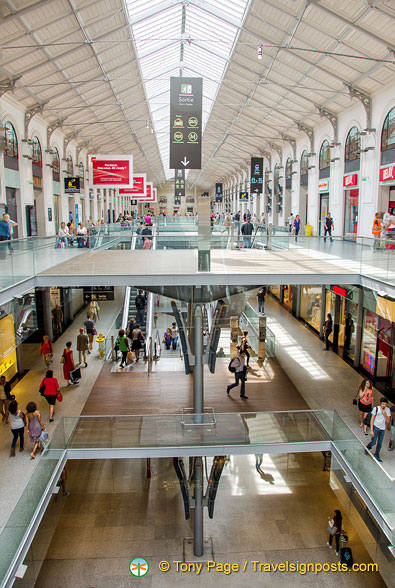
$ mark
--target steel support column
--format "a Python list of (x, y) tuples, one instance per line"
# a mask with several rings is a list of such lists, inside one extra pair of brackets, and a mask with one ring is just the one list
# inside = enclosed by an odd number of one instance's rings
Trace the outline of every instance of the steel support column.
[(204, 390), (203, 367), (203, 332), (202, 334), (203, 322), (202, 308), (200, 305), (196, 305), (194, 311), (193, 337), (194, 345), (194, 349), (193, 351), (195, 359), (194, 372), (193, 371), (194, 381), (193, 406), (193, 411), (198, 422), (202, 422), (202, 414), (204, 410)]
[(203, 468), (202, 457), (200, 456), (195, 458), (194, 475), (194, 498), (195, 502), (194, 517), (194, 555), (198, 557), (202, 557), (204, 552), (203, 537)]

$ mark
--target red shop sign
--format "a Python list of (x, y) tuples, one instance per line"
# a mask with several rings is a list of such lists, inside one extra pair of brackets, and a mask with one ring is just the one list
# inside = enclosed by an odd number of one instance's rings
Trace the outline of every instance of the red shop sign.
[(347, 297), (348, 293), (348, 290), (344, 288), (342, 288), (338, 286), (333, 286), (332, 288), (333, 292), (334, 292), (340, 295), (340, 296)]
[(391, 180), (395, 180), (395, 166), (387, 166), (389, 167), (382, 168), (380, 169), (379, 176), (380, 182), (390, 181)]
[(358, 174), (348, 174), (350, 175), (345, 175), (343, 178), (343, 187), (354, 187), (358, 185)]

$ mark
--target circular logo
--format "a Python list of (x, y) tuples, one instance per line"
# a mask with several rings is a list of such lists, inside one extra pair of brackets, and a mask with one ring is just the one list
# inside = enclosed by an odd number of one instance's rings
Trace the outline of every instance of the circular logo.
[(149, 566), (148, 561), (143, 558), (139, 557), (132, 559), (129, 565), (129, 570), (132, 575), (139, 577), (145, 576), (148, 572), (149, 570)]
[(178, 131), (174, 133), (174, 140), (178, 142), (181, 142), (183, 139), (183, 133)]
[(188, 121), (188, 125), (191, 127), (197, 127), (198, 125), (198, 119), (195, 117), (190, 117)]
[(195, 132), (190, 132), (188, 136), (189, 141), (194, 142), (196, 142), (198, 139), (198, 134)]

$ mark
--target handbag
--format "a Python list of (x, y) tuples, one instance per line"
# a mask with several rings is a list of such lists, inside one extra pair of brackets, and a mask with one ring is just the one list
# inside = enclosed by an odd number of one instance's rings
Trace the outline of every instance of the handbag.
[(65, 359), (64, 355), (62, 355), (60, 361), (61, 364), (64, 364), (65, 363)]
[(365, 427), (370, 427), (371, 423), (372, 413), (368, 413), (365, 418), (363, 423), (365, 423), (363, 424), (367, 426)]
[(45, 388), (45, 384), (43, 383), (39, 388), (39, 392), (41, 396), (44, 396)]
[(353, 405), (357, 406), (358, 405), (358, 401), (357, 398), (359, 395), (359, 390), (353, 400)]
[(59, 391), (56, 396), (56, 399), (60, 402), (62, 402), (63, 398), (61, 392)]

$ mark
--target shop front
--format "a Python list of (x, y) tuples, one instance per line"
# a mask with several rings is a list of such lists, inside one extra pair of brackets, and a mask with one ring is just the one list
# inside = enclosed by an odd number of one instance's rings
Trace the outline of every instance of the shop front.
[(329, 178), (319, 181), (318, 188), (319, 193), (320, 197), (320, 206), (319, 229), (319, 235), (323, 236), (324, 232), (325, 218), (327, 217), (329, 210)]
[(344, 200), (344, 221), (343, 234), (346, 239), (355, 240), (357, 235), (358, 225), (359, 203), (359, 172), (354, 172), (356, 173), (346, 174), (343, 178)]
[(379, 204), (380, 212), (388, 212), (393, 215), (395, 214), (395, 164), (381, 167), (379, 171)]
[(312, 328), (319, 333), (321, 328), (321, 315), (322, 293), (322, 287), (318, 285), (301, 285), (300, 305), (299, 316)]

